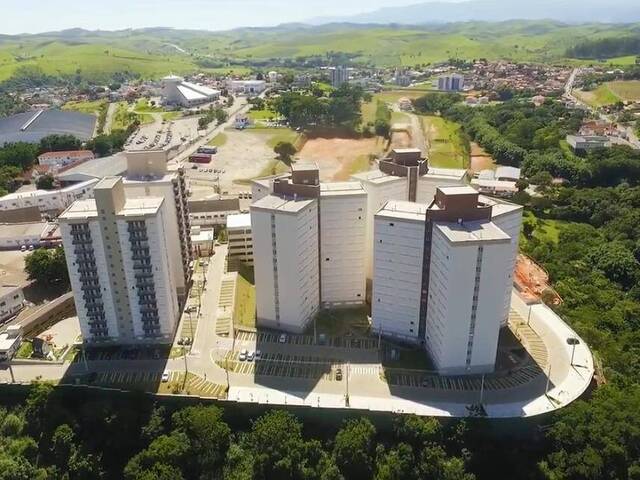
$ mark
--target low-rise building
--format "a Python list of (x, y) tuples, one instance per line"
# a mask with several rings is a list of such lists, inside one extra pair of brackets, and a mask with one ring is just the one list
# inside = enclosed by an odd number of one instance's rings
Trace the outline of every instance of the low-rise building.
[(577, 153), (585, 153), (595, 149), (606, 148), (611, 148), (611, 141), (608, 137), (591, 135), (593, 136), (579, 135), (567, 135), (566, 140), (573, 151)]
[(47, 226), (47, 222), (30, 222), (28, 223), (0, 224), (0, 249), (7, 250), (17, 250), (24, 249), (40, 247), (43, 233)]
[(12, 326), (14, 325), (8, 327), (3, 333), (0, 333), (0, 361), (6, 361), (11, 360), (19, 348), (22, 340), (22, 331), (20, 326)]
[(241, 206), (239, 196), (225, 195), (218, 195), (205, 199), (189, 199), (188, 202), (190, 222), (192, 226), (209, 227), (220, 227), (226, 225), (227, 217), (241, 212)]
[(80, 199), (91, 198), (93, 194), (93, 187), (99, 181), (96, 179), (91, 179), (76, 184), (70, 185), (61, 189), (51, 190), (36, 190), (24, 192), (16, 192), (8, 194), (0, 198), (0, 210), (13, 210), (22, 209), (30, 207), (37, 207), (42, 214), (46, 214), (57, 215), (65, 209), (76, 200)]
[(94, 159), (95, 157), (92, 151), (88, 150), (79, 150), (75, 151), (60, 151), (46, 152), (38, 156), (38, 161), (39, 165), (54, 167), (60, 167), (79, 163), (85, 161)]
[(24, 307), (24, 295), (21, 287), (14, 285), (2, 285), (0, 288), (0, 324), (19, 313)]
[(211, 88), (206, 86), (185, 81), (182, 77), (171, 75), (162, 79), (162, 94), (163, 102), (168, 105), (179, 105), (187, 108), (212, 102), (220, 98), (220, 91)]
[(228, 244), (228, 259), (230, 265), (240, 262), (252, 266), (253, 264), (253, 241), (251, 225), (251, 214), (238, 214), (228, 215), (226, 219), (226, 225)]
[(250, 96), (258, 95), (266, 90), (267, 86), (266, 81), (262, 80), (230, 80), (228, 83), (228, 88), (232, 93), (237, 94), (242, 94)]
[(211, 256), (214, 250), (215, 238), (215, 233), (214, 229), (202, 229), (198, 226), (193, 226), (191, 229), (191, 243), (194, 257), (204, 257)]

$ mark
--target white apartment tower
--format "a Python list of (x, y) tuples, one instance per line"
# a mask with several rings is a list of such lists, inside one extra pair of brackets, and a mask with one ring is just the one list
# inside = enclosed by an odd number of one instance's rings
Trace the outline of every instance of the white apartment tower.
[(151, 196), (164, 198), (168, 213), (167, 222), (165, 226), (167, 234), (167, 247), (169, 251), (169, 263), (176, 285), (178, 297), (181, 303), (185, 301), (191, 274), (191, 262), (193, 258), (191, 240), (187, 190), (183, 168), (172, 171), (167, 171), (167, 153), (163, 149), (154, 151), (133, 151), (127, 152), (127, 174), (123, 181), (127, 198), (142, 198)]
[(290, 175), (256, 181), (252, 190), (257, 194), (251, 207), (251, 225), (253, 240), (258, 322), (262, 325), (301, 333), (321, 307), (360, 305), (365, 301), (364, 250), (366, 211), (366, 193), (357, 182), (320, 184), (318, 168), (314, 165), (295, 164)]
[(171, 343), (180, 312), (177, 295), (176, 278), (171, 268), (168, 225), (174, 220), (165, 198), (152, 196), (127, 198), (122, 177), (105, 177), (94, 188), (95, 199), (76, 201), (58, 217), (74, 298), (84, 341), (90, 343), (109, 342), (126, 344), (137, 343)]
[(427, 162), (419, 149), (394, 149), (388, 158), (380, 160), (378, 169), (353, 175), (353, 179), (361, 183), (367, 195), (366, 248), (366, 277), (371, 280), (373, 273), (373, 246), (374, 216), (378, 210), (390, 200), (396, 200), (429, 204), (435, 196), (437, 186), (464, 185), (466, 176), (466, 171), (462, 169), (445, 169), (428, 167)]
[(482, 197), (470, 187), (451, 186), (438, 188), (434, 200), (429, 206), (405, 201), (390, 201), (375, 215), (374, 238), (374, 270), (372, 300), (373, 328), (383, 334), (424, 346), (438, 370), (446, 374), (479, 373), (494, 371), (499, 332), (508, 315), (508, 299), (511, 293), (517, 243), (522, 216), (522, 208), (508, 203), (501, 203)]

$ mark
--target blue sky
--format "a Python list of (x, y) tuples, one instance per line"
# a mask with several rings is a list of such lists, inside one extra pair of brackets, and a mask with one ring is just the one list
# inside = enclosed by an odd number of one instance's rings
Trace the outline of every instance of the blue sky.
[(318, 17), (355, 14), (387, 6), (397, 6), (419, 3), (421, 0), (98, 0), (0, 0), (0, 34), (32, 33), (77, 27), (108, 30), (139, 27), (166, 26), (178, 28), (198, 28), (210, 30), (221, 30), (244, 26), (266, 26)]

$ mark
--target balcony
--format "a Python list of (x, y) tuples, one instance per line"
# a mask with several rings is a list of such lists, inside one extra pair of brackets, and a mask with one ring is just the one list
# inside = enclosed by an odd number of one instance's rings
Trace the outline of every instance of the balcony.
[(143, 271), (139, 272), (136, 272), (134, 275), (136, 279), (145, 278), (153, 278), (153, 273), (150, 271)]
[(87, 254), (93, 256), (94, 252), (94, 251), (93, 247), (88, 246), (90, 247), (84, 246), (86, 247), (77, 247), (73, 250), (74, 254), (79, 255)]
[(133, 269), (136, 270), (146, 270), (144, 269), (151, 271), (152, 267), (151, 263), (150, 263), (150, 258), (147, 257), (146, 260), (149, 260), (149, 262), (145, 263), (139, 262), (135, 262), (133, 265)]
[(81, 245), (92, 244), (92, 242), (91, 238), (87, 237), (88, 238), (77, 237), (72, 240), (72, 245)]

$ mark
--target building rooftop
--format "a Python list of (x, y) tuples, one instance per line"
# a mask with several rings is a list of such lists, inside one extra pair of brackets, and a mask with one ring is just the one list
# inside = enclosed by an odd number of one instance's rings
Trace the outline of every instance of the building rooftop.
[(58, 218), (60, 220), (87, 220), (98, 216), (96, 204), (94, 199), (85, 199), (83, 200), (78, 200), (72, 203)]
[(116, 176), (105, 176), (95, 185), (94, 190), (99, 190), (103, 189), (110, 190), (117, 184), (122, 180), (122, 177)]
[(477, 191), (469, 186), (466, 185), (462, 186), (441, 186), (436, 188), (445, 194), (449, 196), (456, 195), (477, 195)]
[(406, 182), (406, 178), (389, 175), (376, 169), (371, 171), (363, 172), (352, 175), (352, 178), (359, 181), (363, 181), (375, 184), (381, 184), (389, 182), (398, 181)]
[(21, 287), (17, 285), (1, 285), (0, 288), (0, 297), (4, 297), (4, 296), (13, 294), (14, 292), (22, 290), (22, 287)]
[(315, 202), (315, 199), (303, 199), (305, 198), (291, 199), (283, 198), (273, 195), (269, 195), (264, 197), (251, 205), (251, 209), (266, 210), (272, 210), (287, 213), (297, 213)]
[(434, 227), (444, 234), (450, 242), (455, 243), (478, 242), (510, 242), (510, 237), (499, 228), (492, 222), (487, 221), (473, 221), (469, 222), (456, 223), (446, 222), (435, 222)]
[(226, 225), (227, 229), (231, 229), (238, 228), (246, 229), (251, 227), (251, 215), (248, 213), (244, 214), (239, 214), (227, 215), (226, 220)]
[(30, 222), (27, 223), (0, 224), (0, 237), (4, 238), (34, 236), (40, 236), (46, 228), (47, 224), (46, 222)]
[(0, 119), (0, 144), (16, 142), (36, 143), (46, 136), (53, 134), (70, 134), (81, 140), (86, 141), (92, 138), (97, 119), (95, 115), (52, 109), (25, 112)]
[(86, 180), (90, 178), (101, 178), (105, 176), (112, 176), (123, 175), (127, 169), (127, 159), (125, 153), (120, 153), (110, 156), (92, 159), (67, 169), (55, 176), (61, 181), (73, 182)]
[(361, 182), (354, 181), (350, 182), (342, 182), (320, 183), (321, 197), (353, 195), (362, 195), (367, 194), (360, 183)]
[(164, 200), (162, 197), (142, 197), (140, 198), (127, 198), (123, 207), (117, 212), (118, 217), (136, 217), (148, 215), (155, 215), (161, 207)]
[(483, 203), (483, 204), (492, 206), (492, 218), (508, 213), (519, 210), (523, 210), (523, 206), (502, 200), (489, 197), (483, 195), (479, 195), (479, 202)]
[(61, 158), (61, 157), (70, 158), (76, 158), (93, 157), (94, 155), (92, 151), (88, 150), (78, 150), (76, 151), (57, 151), (45, 152), (38, 156), (38, 159)]
[(424, 178), (439, 178), (461, 180), (466, 176), (467, 172), (465, 169), (457, 169), (441, 168), (429, 167), (427, 173), (421, 177)]
[(375, 217), (395, 218), (395, 219), (424, 222), (426, 219), (427, 205), (411, 202), (404, 201), (390, 200), (375, 214)]
[(318, 170), (318, 167), (316, 163), (312, 162), (296, 162), (291, 165), (291, 170), (294, 171), (313, 171)]

